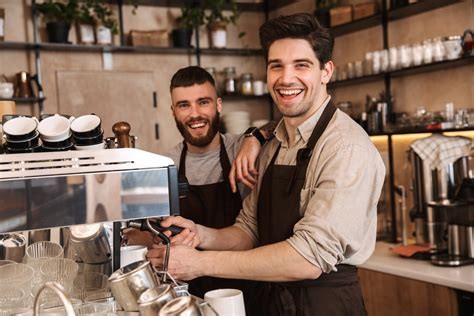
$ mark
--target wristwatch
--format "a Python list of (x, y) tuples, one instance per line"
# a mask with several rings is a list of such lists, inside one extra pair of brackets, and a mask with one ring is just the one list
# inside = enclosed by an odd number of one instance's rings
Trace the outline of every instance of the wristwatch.
[(246, 137), (250, 137), (253, 136), (259, 141), (262, 146), (266, 143), (266, 139), (265, 138), (257, 127), (250, 127), (244, 132), (244, 136)]

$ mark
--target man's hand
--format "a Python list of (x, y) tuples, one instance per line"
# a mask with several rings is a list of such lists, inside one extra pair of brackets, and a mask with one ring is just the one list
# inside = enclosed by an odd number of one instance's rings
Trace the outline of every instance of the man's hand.
[[(182, 245), (177, 245), (171, 247), (168, 265), (168, 271), (175, 279), (182, 280), (191, 280), (204, 274), (200, 271), (201, 263), (200, 252), (190, 247)], [(147, 254), (147, 259), (155, 266), (161, 269), (164, 261), (165, 251), (165, 246), (161, 245), (153, 245), (153, 249), (149, 250)]]
[(260, 152), (261, 146), (258, 140), (254, 137), (245, 137), (237, 155), (232, 163), (231, 170), (229, 176), (230, 185), (233, 192), (237, 192), (237, 181), (242, 183), (252, 189), (257, 182), (258, 176), (258, 172), (256, 169), (256, 160)]
[(170, 239), (172, 245), (184, 245), (195, 248), (199, 245), (201, 241), (199, 237), (197, 227), (195, 223), (180, 216), (173, 217), (168, 217), (162, 220), (160, 223), (161, 226), (166, 228), (172, 225), (178, 226), (184, 229), (178, 234), (172, 237), (171, 236), (171, 232), (168, 230), (164, 232)]

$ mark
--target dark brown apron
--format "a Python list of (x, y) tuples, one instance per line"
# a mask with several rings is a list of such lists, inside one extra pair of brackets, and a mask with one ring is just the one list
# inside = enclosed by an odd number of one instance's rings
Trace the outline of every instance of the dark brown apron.
[[(252, 312), (252, 315), (283, 315), (287, 316), (298, 315), (327, 315), (331, 316), (344, 315), (366, 315), (363, 299), (358, 281), (357, 270), (355, 266), (341, 264), (337, 266), (338, 272), (323, 273), (318, 279), (289, 282), (264, 282), (259, 285), (257, 296), (260, 302), (258, 308)], [(260, 246), (281, 242), (292, 236), (294, 226), (302, 217), (299, 212), (300, 206), (300, 193), (305, 181), (306, 171), (315, 145), (326, 128), (336, 109), (330, 102), (315, 127), (306, 147), (298, 150), (296, 166), (274, 165), (280, 146), (276, 151), (263, 177), (258, 202), (257, 215)]]
[[(222, 137), (220, 139), (220, 162), (223, 173), (223, 181), (216, 183), (204, 185), (189, 185), (189, 191), (186, 197), (180, 199), (180, 215), (202, 225), (213, 228), (222, 228), (233, 225), (237, 216), (242, 208), (242, 200), (239, 192), (234, 193), (232, 192), (228, 178), (231, 166)], [(246, 303), (253, 287), (251, 281), (227, 279), (210, 277), (200, 277), (189, 282), (189, 292), (202, 298), (207, 291), (223, 288), (233, 288), (243, 290)], [(187, 149), (186, 142), (181, 153), (178, 175), (183, 178), (186, 174), (185, 164)], [(250, 302), (245, 305), (250, 307)]]

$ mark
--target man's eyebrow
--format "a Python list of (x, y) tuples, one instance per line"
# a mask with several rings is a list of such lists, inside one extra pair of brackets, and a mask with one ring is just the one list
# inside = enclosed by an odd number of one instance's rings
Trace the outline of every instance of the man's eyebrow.
[(187, 100), (180, 100), (182, 101), (178, 101), (177, 100), (176, 105), (184, 105), (189, 104), (189, 101)]
[(212, 100), (212, 98), (207, 96), (205, 97), (198, 98), (197, 102), (198, 101), (199, 102), (204, 101), (208, 101)]
[(268, 60), (267, 64), (275, 63), (279, 63), (282, 61), (279, 59), (271, 59), (269, 60)]
[(298, 63), (305, 62), (310, 64), (314, 64), (312, 60), (303, 58), (301, 59), (297, 59), (292, 62), (294, 63)]

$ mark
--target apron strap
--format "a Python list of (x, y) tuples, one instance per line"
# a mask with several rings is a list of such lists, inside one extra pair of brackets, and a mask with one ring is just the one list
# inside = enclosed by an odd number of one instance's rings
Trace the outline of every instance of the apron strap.
[(178, 174), (180, 176), (184, 176), (184, 178), (186, 174), (185, 165), (187, 150), (187, 145), (185, 141), (183, 139), (183, 148), (181, 152), (180, 159)]
[(324, 110), (313, 131), (307, 143), (306, 147), (299, 149), (297, 153), (296, 167), (291, 179), (288, 184), (287, 193), (290, 193), (293, 188), (296, 178), (305, 176), (311, 156), (312, 156), (312, 152), (317, 142), (325, 130), (331, 119), (336, 110), (336, 107), (330, 101)]
[[(220, 160), (220, 164), (222, 169), (224, 182), (230, 191), (231, 189), (230, 183), (228, 177), (230, 172), (231, 166), (230, 162), (225, 146), (223, 138), (221, 134), (219, 134), (220, 140), (220, 155), (219, 153)], [(183, 141), (183, 148), (181, 152), (180, 159), (178, 174), (178, 178), (184, 180), (186, 179), (186, 182), (188, 182), (186, 178), (186, 166), (185, 166), (187, 151), (187, 145), (185, 141)], [(238, 194), (239, 198), (241, 198), (239, 190), (234, 194)], [(180, 181), (183, 182), (185, 181)]]

